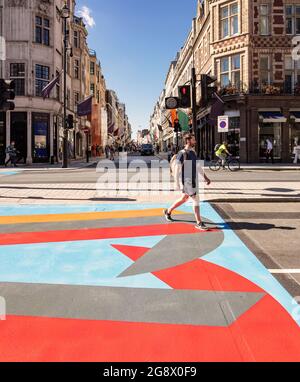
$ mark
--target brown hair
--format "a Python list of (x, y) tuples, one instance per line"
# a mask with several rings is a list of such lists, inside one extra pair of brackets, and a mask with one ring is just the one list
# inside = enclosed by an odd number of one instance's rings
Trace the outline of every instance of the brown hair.
[(192, 134), (188, 134), (184, 136), (184, 140), (185, 144), (188, 144), (189, 140), (190, 141), (194, 138), (196, 137)]

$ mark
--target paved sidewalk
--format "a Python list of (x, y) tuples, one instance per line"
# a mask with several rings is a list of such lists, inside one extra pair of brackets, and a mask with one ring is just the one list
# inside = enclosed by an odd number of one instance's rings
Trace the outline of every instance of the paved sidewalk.
[[(159, 200), (165, 203), (169, 203), (177, 198), (181, 192), (175, 192), (172, 185), (173, 191), (152, 191), (148, 188), (153, 186), (152, 190), (159, 190), (162, 185), (145, 183), (139, 186), (139, 191), (126, 191), (128, 184), (120, 185), (119, 190), (115, 191), (108, 189), (100, 184), (92, 183), (79, 184), (75, 183), (69, 184), (19, 184), (17, 185), (6, 183), (0, 185), (0, 203), (41, 203), (51, 201), (61, 203), (79, 203), (83, 201), (90, 203), (99, 201), (108, 203), (121, 201), (136, 202), (153, 202)], [(281, 201), (288, 202), (300, 202), (300, 182), (272, 182), (271, 186), (269, 182), (248, 182), (214, 182), (210, 187), (206, 187), (205, 192), (201, 193), (201, 200), (212, 202), (235, 202), (252, 201), (277, 202)]]
[[(282, 164), (278, 163), (274, 164), (259, 163), (257, 164), (241, 164), (241, 170), (251, 170), (256, 171), (260, 170), (267, 171), (265, 170), (272, 171), (292, 171), (299, 170), (300, 172), (300, 163), (298, 164), (292, 164), (294, 163), (288, 164)], [(166, 153), (162, 153), (156, 156), (162, 160), (166, 160), (168, 159), (168, 155)], [(205, 168), (209, 169), (208, 168), (209, 166), (209, 162), (205, 162)]]
[[(56, 163), (52, 165), (49, 163), (35, 163), (31, 165), (25, 165), (19, 164), (17, 168), (11, 167), (7, 167), (1, 166), (0, 169), (0, 174), (1, 176), (1, 172), (10, 171), (38, 171), (45, 170), (45, 171), (62, 169), (62, 165), (61, 163)], [(101, 157), (99, 158), (90, 158), (89, 162), (88, 163), (86, 159), (74, 160), (69, 161), (68, 168), (70, 170), (79, 169), (94, 166), (100, 160), (104, 158), (105, 157)], [(68, 169), (63, 169), (65, 171)]]

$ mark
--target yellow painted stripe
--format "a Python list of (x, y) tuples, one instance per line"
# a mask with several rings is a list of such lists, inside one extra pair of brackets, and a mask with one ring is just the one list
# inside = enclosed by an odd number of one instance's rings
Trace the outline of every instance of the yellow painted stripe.
[[(6, 225), (36, 223), (65, 222), (70, 221), (78, 221), (101, 220), (117, 219), (130, 218), (134, 218), (151, 217), (162, 216), (162, 209), (149, 209), (145, 210), (122, 211), (100, 212), (90, 212), (86, 213), (66, 214), (38, 215), (7, 216), (0, 216), (0, 225)], [(186, 214), (185, 212), (176, 211), (172, 214), (181, 215)]]

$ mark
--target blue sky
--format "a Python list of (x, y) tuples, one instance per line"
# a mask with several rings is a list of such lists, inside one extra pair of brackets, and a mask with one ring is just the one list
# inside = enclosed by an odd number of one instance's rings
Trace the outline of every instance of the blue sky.
[[(108, 87), (117, 91), (120, 100), (126, 104), (129, 118), (135, 132), (140, 128), (149, 128), (149, 119), (156, 101), (164, 85), (164, 82), (169, 65), (184, 42), (190, 30), (193, 17), (195, 17), (197, 0), (77, 0), (77, 15), (81, 10), (85, 16), (86, 20), (90, 23), (88, 40), (90, 48), (96, 50), (101, 63)], [(86, 6), (90, 11), (82, 9)], [(133, 137), (136, 138), (136, 132)]]

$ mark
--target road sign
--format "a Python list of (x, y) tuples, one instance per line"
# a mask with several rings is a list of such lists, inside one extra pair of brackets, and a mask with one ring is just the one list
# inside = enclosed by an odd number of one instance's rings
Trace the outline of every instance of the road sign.
[(165, 101), (166, 107), (166, 109), (177, 109), (179, 106), (179, 101), (178, 97), (168, 97), (168, 99), (167, 97)]
[(221, 133), (225, 133), (229, 132), (229, 117), (227, 116), (219, 116), (218, 119), (218, 132)]

